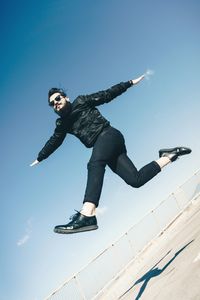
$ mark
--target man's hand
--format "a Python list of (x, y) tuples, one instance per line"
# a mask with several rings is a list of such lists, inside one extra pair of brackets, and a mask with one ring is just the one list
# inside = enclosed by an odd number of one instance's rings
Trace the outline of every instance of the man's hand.
[(40, 163), (38, 162), (40, 161), (36, 160), (34, 162), (30, 164), (30, 168), (31, 167)]
[(144, 73), (143, 75), (135, 79), (131, 80), (130, 80), (133, 85), (134, 85), (138, 84), (141, 80), (145, 78), (145, 77)]

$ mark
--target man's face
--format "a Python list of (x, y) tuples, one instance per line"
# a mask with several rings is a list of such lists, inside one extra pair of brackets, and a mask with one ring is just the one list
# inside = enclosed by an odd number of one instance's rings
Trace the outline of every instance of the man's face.
[(65, 96), (63, 96), (59, 93), (54, 93), (54, 94), (50, 96), (49, 103), (50, 101), (50, 106), (52, 106), (53, 107), (55, 112), (60, 115), (67, 113), (70, 105), (69, 98), (68, 98)]

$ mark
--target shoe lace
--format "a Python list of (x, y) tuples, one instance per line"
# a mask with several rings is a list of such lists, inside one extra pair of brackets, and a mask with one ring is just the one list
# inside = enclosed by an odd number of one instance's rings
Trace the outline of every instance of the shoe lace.
[(71, 216), (70, 217), (69, 219), (73, 221), (74, 220), (75, 220), (80, 213), (79, 211), (75, 210), (77, 212)]

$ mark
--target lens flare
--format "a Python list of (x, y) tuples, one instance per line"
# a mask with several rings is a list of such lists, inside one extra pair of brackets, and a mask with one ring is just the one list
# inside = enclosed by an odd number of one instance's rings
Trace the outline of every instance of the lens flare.
[(144, 75), (147, 80), (151, 79), (150, 78), (150, 76), (154, 75), (155, 72), (153, 70), (149, 69), (148, 68)]

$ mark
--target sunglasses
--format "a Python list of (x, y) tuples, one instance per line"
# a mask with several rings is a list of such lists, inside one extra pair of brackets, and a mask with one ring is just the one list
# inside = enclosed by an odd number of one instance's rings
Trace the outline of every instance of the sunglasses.
[(50, 106), (54, 106), (56, 100), (57, 103), (58, 102), (62, 99), (63, 96), (59, 95), (54, 99), (54, 100), (49, 102), (49, 103)]

